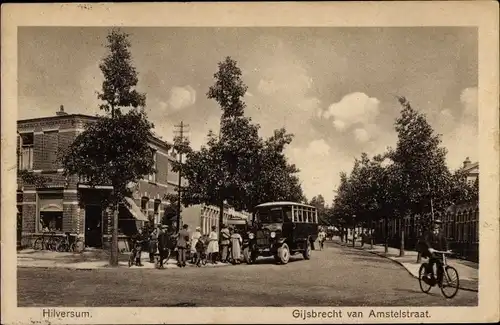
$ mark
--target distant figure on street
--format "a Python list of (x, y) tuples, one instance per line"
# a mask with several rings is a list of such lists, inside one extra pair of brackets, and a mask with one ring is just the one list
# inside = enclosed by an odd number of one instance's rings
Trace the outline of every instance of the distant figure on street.
[(209, 260), (214, 264), (217, 264), (217, 256), (219, 251), (218, 236), (216, 231), (217, 227), (216, 226), (212, 226), (212, 230), (209, 235), (209, 241), (207, 251)]
[(221, 262), (226, 263), (228, 262), (229, 256), (228, 252), (229, 248), (231, 235), (229, 230), (226, 225), (222, 225), (221, 236), (221, 244), (220, 242), (221, 248)]
[[(431, 279), (434, 278), (434, 274), (433, 270), (434, 264), (440, 265), (442, 263), (441, 259), (439, 255), (435, 254), (435, 251), (444, 251), (448, 250), (448, 243), (445, 237), (442, 233), (441, 228), (442, 221), (438, 219), (433, 222), (433, 228), (425, 233), (422, 240), (421, 255), (425, 258), (429, 258), (427, 273), (427, 278)], [(438, 272), (437, 276), (439, 280), (442, 275), (442, 268), (438, 267)]]
[(241, 254), (241, 252), (242, 238), (237, 229), (233, 229), (235, 230), (231, 236), (231, 250), (232, 260), (233, 264), (240, 264)]
[(191, 237), (190, 244), (190, 250), (192, 258), (192, 262), (193, 264), (196, 263), (197, 259), (197, 254), (196, 245), (198, 242), (198, 241), (202, 236), (200, 227), (196, 227), (196, 229), (193, 233)]
[(179, 232), (177, 240), (177, 244), (178, 264), (176, 264), (180, 267), (185, 267), (186, 265), (186, 251), (190, 238), (190, 236), (188, 230), (188, 225), (184, 224), (182, 229)]
[(318, 241), (320, 245), (320, 249), (321, 251), (324, 247), (324, 242), (326, 238), (326, 234), (323, 229), (324, 228), (321, 228), (318, 234)]

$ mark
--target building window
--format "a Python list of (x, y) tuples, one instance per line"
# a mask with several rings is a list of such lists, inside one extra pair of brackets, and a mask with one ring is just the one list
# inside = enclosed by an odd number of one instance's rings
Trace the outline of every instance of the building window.
[(24, 133), (20, 135), (20, 144), (19, 167), (20, 170), (33, 170), (33, 163), (34, 141), (34, 133)]
[(157, 199), (154, 202), (154, 215), (155, 223), (158, 224), (160, 223), (160, 210), (161, 200)]
[(59, 144), (59, 131), (45, 131), (43, 134), (43, 148), (42, 152), (43, 158), (43, 169), (50, 170), (54, 170), (58, 168), (56, 164)]
[(141, 200), (141, 209), (142, 213), (146, 216), (148, 215), (148, 208), (149, 198), (147, 197), (142, 197)]
[(148, 175), (148, 181), (153, 182), (153, 183), (156, 182), (157, 157), (157, 153), (156, 150), (152, 149), (153, 165), (154, 170), (155, 170), (152, 174)]
[(38, 207), (38, 231), (49, 231), (62, 232), (63, 228), (63, 195), (62, 190), (61, 192), (41, 193), (38, 196), (39, 200)]

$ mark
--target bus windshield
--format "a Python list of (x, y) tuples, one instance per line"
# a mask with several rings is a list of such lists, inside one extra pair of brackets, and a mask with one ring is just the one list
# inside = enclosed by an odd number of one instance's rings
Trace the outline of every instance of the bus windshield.
[(256, 214), (256, 220), (261, 223), (280, 223), (287, 222), (291, 221), (291, 209), (286, 207), (264, 207), (259, 209)]

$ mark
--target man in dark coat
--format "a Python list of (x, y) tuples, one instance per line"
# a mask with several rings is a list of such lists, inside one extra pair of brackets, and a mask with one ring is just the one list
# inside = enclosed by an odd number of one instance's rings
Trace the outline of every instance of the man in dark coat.
[(169, 246), (169, 237), (168, 239), (169, 234), (167, 232), (167, 226), (163, 225), (161, 229), (159, 229), (158, 234), (157, 241), (158, 239), (158, 250), (159, 254), (158, 261), (158, 266), (159, 268), (163, 268), (163, 266), (164, 260), (168, 258)]
[[(421, 253), (424, 258), (429, 258), (427, 273), (428, 278), (433, 278), (434, 276), (433, 268), (434, 264), (440, 265), (441, 261), (441, 256), (434, 251), (448, 251), (448, 243), (446, 239), (441, 230), (442, 221), (438, 219), (433, 222), (433, 228), (425, 233), (421, 242), (422, 242)], [(438, 266), (438, 280), (442, 274), (442, 269)]]
[(188, 231), (188, 225), (184, 224), (182, 229), (179, 232), (177, 240), (178, 262), (178, 266), (181, 267), (185, 267), (186, 265), (186, 252), (190, 238), (190, 235)]
[(135, 257), (135, 265), (138, 266), (143, 266), (141, 262), (141, 256), (143, 241), (144, 237), (143, 239), (142, 229), (139, 229), (139, 231), (133, 235), (131, 237), (133, 250)]

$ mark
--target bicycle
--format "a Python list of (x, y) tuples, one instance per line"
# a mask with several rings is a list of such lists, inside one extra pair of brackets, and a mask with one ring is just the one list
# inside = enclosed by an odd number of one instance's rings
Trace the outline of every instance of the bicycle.
[[(57, 241), (55, 236), (55, 232), (51, 231), (47, 232), (43, 232), (41, 236), (38, 237), (35, 241), (32, 247), (36, 250), (52, 250), (50, 251), (56, 250), (57, 245)], [(50, 235), (48, 239), (46, 239), (46, 235)]]
[(74, 241), (70, 240), (70, 238), (76, 236), (66, 231), (64, 239), (61, 240), (58, 244), (56, 248), (57, 252), (74, 252), (79, 253), (83, 251), (84, 247), (83, 241), (79, 238), (76, 238)]
[[(450, 251), (433, 251), (442, 256), (442, 261), (436, 262), (437, 270), (437, 279), (434, 275), (434, 270), (433, 275), (430, 279), (427, 276), (427, 272), (428, 262), (424, 262), (420, 267), (419, 272), (419, 282), (420, 288), (424, 293), (428, 293), (433, 286), (438, 285), (442, 293), (446, 298), (450, 299), (454, 297), (457, 293), (459, 288), (459, 275), (457, 271), (454, 267), (448, 265), (446, 256), (454, 253)], [(451, 293), (449, 293), (445, 290), (448, 288), (452, 288)]]

